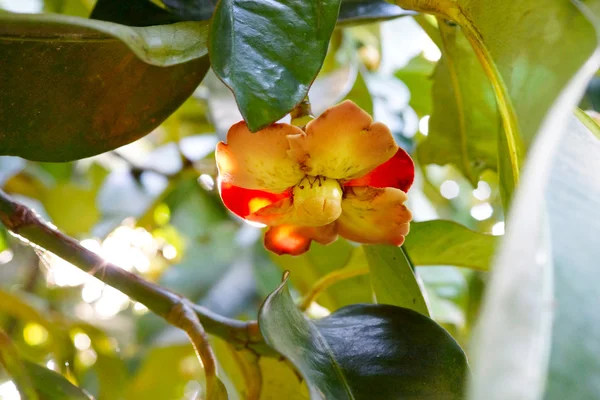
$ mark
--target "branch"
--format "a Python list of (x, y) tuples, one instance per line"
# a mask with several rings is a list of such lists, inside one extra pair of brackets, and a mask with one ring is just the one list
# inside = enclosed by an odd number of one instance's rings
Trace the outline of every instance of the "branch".
[[(194, 304), (189, 300), (106, 261), (100, 256), (84, 247), (76, 240), (62, 233), (42, 220), (34, 211), (10, 198), (4, 191), (0, 190), (0, 220), (8, 229), (31, 245), (38, 246), (51, 252), (120, 291), (141, 304), (173, 325), (185, 331), (190, 337), (195, 338), (202, 336), (202, 332), (198, 332), (198, 323), (189, 317), (185, 311), (192, 310), (206, 331), (222, 338), (238, 348), (246, 348), (260, 355), (277, 356), (276, 352), (266, 345), (261, 335), (256, 321), (242, 321), (226, 318)], [(203, 346), (199, 341), (194, 343), (194, 347)]]

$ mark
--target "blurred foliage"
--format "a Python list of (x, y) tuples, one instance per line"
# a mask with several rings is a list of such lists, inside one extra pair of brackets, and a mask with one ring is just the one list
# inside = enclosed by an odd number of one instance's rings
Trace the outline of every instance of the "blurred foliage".
[[(479, 312), (504, 222), (508, 180), (502, 120), (493, 88), (464, 31), (452, 22), (420, 16), (414, 18), (386, 1), (347, 1), (341, 1), (343, 13), (325, 55), (327, 34), (300, 54), (306, 60), (293, 60), (292, 70), (304, 72), (302, 83), (306, 90), (322, 60), (323, 65), (309, 92), (316, 114), (344, 99), (352, 100), (391, 128), (398, 144), (414, 154), (419, 172), (408, 202), (416, 220), (403, 248), (357, 245), (341, 239), (328, 246), (313, 244), (309, 252), (297, 257), (268, 255), (262, 245), (262, 229), (247, 224), (228, 212), (219, 200), (213, 151), (231, 124), (256, 109), (256, 103), (236, 105), (236, 98), (208, 67), (206, 52), (198, 51), (198, 60), (163, 69), (136, 60), (138, 67), (154, 71), (138, 83), (115, 77), (110, 68), (79, 48), (65, 47), (63, 65), (97, 66), (114, 87), (136, 95), (126, 110), (134, 120), (152, 97), (157, 114), (153, 122), (104, 147), (62, 142), (66, 127), (75, 129), (84, 141), (91, 139), (71, 122), (79, 116), (96, 119), (101, 108), (110, 121), (126, 100), (118, 93), (111, 99), (96, 95), (101, 88), (76, 84), (68, 92), (64, 84), (74, 72), (65, 70), (47, 86), (28, 85), (32, 77), (20, 78), (19, 84), (33, 86), (27, 104), (48, 104), (45, 93), (60, 85), (66, 103), (76, 103), (64, 114), (51, 107), (48, 115), (62, 118), (48, 130), (40, 121), (44, 139), (34, 136), (30, 125), (2, 140), (4, 154), (17, 154), (40, 160), (68, 160), (94, 155), (78, 161), (59, 163), (36, 162), (9, 156), (0, 156), (0, 186), (83, 245), (123, 268), (182, 295), (222, 315), (243, 320), (256, 319), (263, 300), (279, 286), (283, 271), (291, 271), (284, 304), (262, 309), (263, 335), (292, 362), (261, 356), (211, 336), (220, 374), (231, 399), (308, 399), (321, 378), (312, 375), (301, 356), (296, 361), (296, 347), (319, 355), (318, 345), (292, 329), (285, 330), (275, 325), (298, 310), (291, 305), (309, 299), (305, 313), (316, 319), (301, 328), (309, 333), (336, 320), (336, 311), (361, 302), (360, 311), (387, 309), (386, 319), (418, 320), (433, 337), (430, 350), (442, 342), (464, 360), (452, 337), (470, 354), (469, 344)], [(63, 398), (87, 398), (87, 393), (99, 400), (171, 400), (204, 398), (204, 372), (185, 336), (128, 297), (42, 249), (29, 247), (0, 227), (0, 328), (10, 340), (6, 351), (24, 364), (0, 372), (0, 399), (18, 399), (19, 370), (47, 386), (74, 393)], [(540, 69), (556, 67), (553, 47), (535, 53), (535, 62), (520, 66), (539, 78), (508, 82), (527, 146), (561, 88)], [(290, 88), (271, 93), (265, 80), (262, 103), (269, 104), (274, 98), (286, 102), (254, 116), (254, 127), (273, 122), (305, 95), (302, 90), (287, 98)], [(151, 6), (185, 19), (207, 19), (215, 2), (162, 1)], [(88, 17), (96, 2), (91, 0), (45, 0), (34, 10), (81, 17)], [(23, 56), (22, 48), (0, 55), (0, 64), (38, 65), (46, 47), (25, 49), (36, 56)], [(420, 377), (429, 385), (461, 386), (462, 368), (450, 376), (443, 367), (436, 376), (426, 370)], [(123, 57), (133, 57), (139, 43), (124, 42), (100, 53), (117, 66)], [(25, 120), (37, 124), (33, 106), (16, 110), (11, 120), (18, 126)], [(580, 48), (576, 57), (560, 70), (560, 83), (570, 77), (585, 54)], [(597, 81), (593, 81), (581, 105), (597, 106)], [(160, 28), (145, 31), (151, 45), (170, 33)], [(357, 379), (357, 387), (345, 388), (338, 375), (336, 390), (361, 392), (369, 382)], [(386, 305), (404, 306), (430, 316), (433, 322), (411, 312), (390, 311)], [(247, 95), (255, 89), (247, 79), (230, 85)], [(182, 94), (171, 94), (175, 80), (191, 78)], [(245, 59), (237, 66), (256, 79), (263, 78)], [(159, 65), (174, 56), (155, 49)], [(497, 22), (485, 32), (517, 30), (513, 25), (498, 29)], [(565, 373), (553, 355), (552, 374)], [(577, 43), (581, 31), (575, 30), (564, 43)], [(565, 254), (558, 252), (561, 273), (565, 274)], [(503, 73), (512, 67), (507, 55), (500, 66)], [(500, 53), (502, 40), (495, 37), (492, 50)], [(341, 367), (354, 371), (361, 369), (350, 362)], [(384, 339), (364, 336), (376, 346)], [(260, 36), (239, 43), (255, 45)], [(92, 131), (97, 139), (108, 132)], [(386, 23), (377, 22), (401, 16), (405, 17)], [(560, 341), (570, 333), (560, 329)], [(216, 72), (223, 78), (227, 65)], [(4, 89), (0, 102), (9, 100)], [(224, 46), (215, 38), (212, 47)], [(0, 7), (15, 3), (1, 0)], [(560, 308), (561, 319), (569, 313)]]

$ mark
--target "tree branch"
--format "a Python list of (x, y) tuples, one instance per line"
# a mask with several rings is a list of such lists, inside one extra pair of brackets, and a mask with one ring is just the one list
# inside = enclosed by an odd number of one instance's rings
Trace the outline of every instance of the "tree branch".
[[(162, 317), (171, 324), (185, 331), (190, 336), (203, 334), (199, 332), (192, 332), (191, 328), (199, 324), (188, 317), (173, 318), (175, 314), (181, 316), (180, 310), (192, 310), (206, 331), (222, 338), (238, 348), (246, 348), (258, 354), (268, 356), (277, 356), (277, 353), (264, 342), (256, 321), (242, 321), (226, 318), (194, 304), (187, 299), (108, 262), (98, 255), (82, 246), (78, 241), (62, 233), (44, 221), (32, 210), (10, 198), (4, 191), (0, 190), (0, 221), (11, 231), (33, 246), (38, 246), (51, 252), (127, 295), (134, 300), (146, 306), (149, 310)], [(200, 343), (193, 343), (196, 347)]]

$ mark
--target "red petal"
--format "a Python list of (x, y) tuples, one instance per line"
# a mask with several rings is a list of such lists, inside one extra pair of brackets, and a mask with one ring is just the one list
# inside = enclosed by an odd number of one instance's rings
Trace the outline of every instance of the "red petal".
[(345, 183), (344, 186), (367, 186), (381, 188), (390, 187), (399, 189), (405, 192), (409, 190), (414, 180), (414, 165), (413, 161), (406, 151), (401, 148), (399, 148), (395, 155), (389, 160), (379, 166), (363, 177), (351, 180)]
[(257, 211), (262, 208), (283, 199), (291, 196), (291, 192), (287, 191), (279, 194), (275, 194), (259, 190), (246, 189), (223, 182), (220, 183), (220, 194), (224, 204), (230, 211), (242, 218), (244, 218), (250, 214)]
[(264, 241), (265, 247), (269, 250), (279, 255), (286, 254), (296, 256), (304, 253), (309, 250), (312, 240), (325, 245), (329, 244), (337, 239), (337, 227), (335, 223), (318, 227), (309, 227), (290, 225), (281, 225), (270, 227), (265, 234)]
[(297, 229), (298, 227), (291, 225), (277, 225), (279, 226), (270, 227), (267, 231), (264, 238), (264, 244), (267, 249), (279, 255), (283, 255), (286, 254), (296, 256), (304, 253), (309, 250), (312, 239), (309, 237), (304, 235), (302, 229)]

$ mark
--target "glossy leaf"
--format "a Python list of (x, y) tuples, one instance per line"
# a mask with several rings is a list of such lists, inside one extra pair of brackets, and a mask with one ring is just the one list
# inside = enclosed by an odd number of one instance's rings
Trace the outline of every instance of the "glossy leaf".
[[(595, 165), (596, 149), (589, 133), (579, 133), (582, 124), (573, 121), (566, 130), (565, 124), (573, 107), (580, 97), (587, 83), (600, 65), (600, 56), (596, 53), (578, 72), (553, 106), (531, 151), (521, 186), (514, 200), (507, 223), (508, 228), (494, 265), (494, 273), (488, 287), (474, 343), (473, 361), (474, 371), (470, 391), (470, 399), (538, 399), (542, 397), (547, 380), (548, 355), (551, 344), (552, 312), (557, 305), (552, 297), (553, 283), (557, 294), (566, 304), (561, 305), (553, 342), (552, 356), (556, 363), (566, 363), (558, 369), (551, 361), (552, 372), (550, 386), (564, 384), (570, 398), (587, 398), (578, 394), (598, 385), (597, 367), (588, 366), (580, 370), (581, 362), (597, 350), (597, 336), (586, 334), (585, 326), (590, 323), (587, 305), (597, 304), (597, 299), (591, 300), (589, 290), (580, 286), (594, 283), (588, 278), (593, 265), (587, 264), (595, 254), (591, 247), (578, 247), (589, 243), (582, 225), (566, 218), (585, 219), (585, 227), (592, 227), (598, 217), (593, 206), (584, 205), (586, 200), (594, 197), (578, 197), (566, 188), (576, 188), (571, 184), (591, 182), (587, 175), (592, 172), (582, 167)], [(566, 165), (558, 161), (557, 152), (569, 153), (583, 163), (581, 167), (573, 159)], [(558, 203), (564, 216), (549, 216), (545, 213), (547, 204), (556, 212)], [(567, 272), (574, 275), (565, 282), (553, 278), (554, 274), (563, 278)], [(569, 377), (566, 381), (556, 380), (566, 368)], [(561, 188), (555, 187), (555, 174), (560, 174)], [(589, 188), (576, 186), (577, 194), (583, 194)], [(585, 215), (576, 211), (578, 207), (585, 207)], [(589, 195), (598, 188), (592, 185)], [(567, 226), (559, 226), (557, 222), (566, 222)], [(563, 324), (572, 324), (573, 331)], [(554, 359), (568, 354), (567, 358)], [(564, 189), (566, 194), (556, 193)], [(553, 242), (558, 238), (564, 239), (559, 242)], [(570, 316), (574, 312), (572, 323)]]
[(492, 87), (470, 44), (461, 31), (456, 25), (451, 26), (441, 21), (439, 27), (442, 46), (442, 57), (436, 67), (432, 78), (433, 86), (427, 94), (428, 100), (433, 102), (428, 137), (418, 146), (418, 157), (422, 164), (454, 164), (475, 187), (480, 175), (486, 169), (497, 170), (498, 138), (502, 128)]
[(107, 21), (130, 26), (146, 26), (170, 24), (183, 21), (182, 19), (166, 10), (147, 0), (129, 0), (126, 2), (119, 0), (98, 0), (89, 18), (100, 20)]
[(207, 20), (211, 18), (218, 1), (219, 0), (162, 0), (163, 3), (174, 13), (188, 20)]
[(415, 275), (408, 260), (405, 255), (403, 249), (399, 247), (384, 245), (364, 245), (363, 248), (370, 270), (373, 287), (378, 304), (387, 304), (411, 309), (426, 316), (431, 316)]
[[(412, 14), (395, 5), (389, 3), (383, 0), (342, 0), (338, 19), (338, 23), (343, 24), (354, 24), (369, 23), (388, 20)], [(212, 17), (215, 6), (218, 2), (217, 0), (161, 0), (173, 13), (186, 20), (207, 20)]]
[(453, 265), (488, 271), (490, 267), (498, 238), (494, 236), (473, 231), (455, 222), (444, 220), (434, 220), (422, 222), (412, 222), (410, 234), (406, 238), (404, 246), (408, 253), (412, 262), (417, 266)]
[(39, 395), (41, 399), (62, 400), (94, 400), (85, 391), (74, 385), (61, 375), (53, 371), (31, 362), (25, 362), (25, 366), (29, 374), (34, 388)]
[(323, 63), (339, 10), (340, 0), (314, 0), (298, 1), (294, 0), (260, 1), (222, 0), (217, 4), (212, 21), (209, 46), (213, 70), (235, 95), (239, 109), (251, 130), (255, 131), (280, 119), (303, 100)]
[(323, 319), (314, 321), (309, 320), (296, 308), (285, 282), (265, 300), (259, 314), (259, 325), (267, 343), (280, 352), (297, 367), (308, 383), (311, 399), (358, 399), (427, 398), (460, 399), (468, 368), (465, 355), (451, 336), (433, 321), (411, 310), (387, 305), (354, 305), (343, 308)]
[(207, 23), (191, 22), (147, 28), (133, 28), (106, 22), (56, 15), (5, 14), (0, 14), (0, 79), (3, 83), (0, 101), (0, 155), (17, 155), (25, 158), (44, 161), (67, 161), (95, 155), (129, 143), (147, 134), (162, 122), (192, 93), (209, 68), (206, 45)]
[[(359, 268), (367, 266), (364, 256), (346, 241), (339, 239), (326, 247), (317, 243), (313, 243), (310, 250), (306, 253), (297, 257), (287, 256), (278, 256), (271, 253), (271, 258), (282, 271), (291, 270), (290, 280), (294, 287), (302, 294), (307, 294), (318, 280), (328, 274), (346, 268)], [(372, 301), (371, 284), (368, 276), (359, 276), (337, 283), (326, 290), (319, 296), (318, 303), (330, 310), (335, 310), (344, 306), (356, 303), (367, 303)]]
[(368, 23), (388, 20), (412, 14), (395, 5), (382, 0), (342, 0), (338, 20), (339, 23), (348, 24), (353, 24)]

